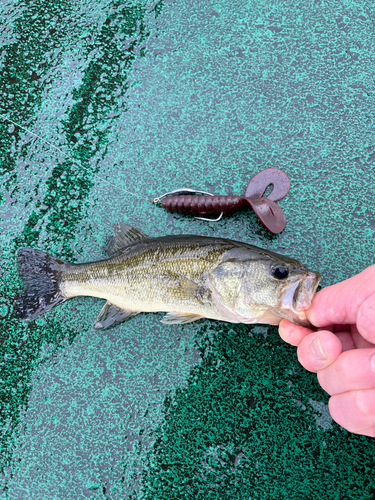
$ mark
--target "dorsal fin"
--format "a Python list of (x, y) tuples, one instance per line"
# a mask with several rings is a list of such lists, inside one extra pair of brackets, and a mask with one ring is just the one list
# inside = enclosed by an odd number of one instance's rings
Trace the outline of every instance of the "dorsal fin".
[(114, 235), (108, 237), (107, 242), (103, 250), (110, 257), (114, 254), (119, 250), (135, 242), (149, 237), (137, 229), (129, 225), (122, 222), (118, 222), (114, 224)]

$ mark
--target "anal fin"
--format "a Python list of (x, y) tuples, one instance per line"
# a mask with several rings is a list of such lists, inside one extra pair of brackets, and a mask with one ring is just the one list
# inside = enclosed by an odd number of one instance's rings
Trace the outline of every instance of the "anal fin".
[(121, 309), (107, 301), (95, 321), (93, 328), (95, 330), (106, 329), (120, 323), (133, 316), (139, 313), (141, 311), (134, 311)]
[(167, 324), (184, 324), (196, 321), (204, 317), (202, 316), (189, 313), (172, 312), (168, 312), (163, 318), (160, 323)]

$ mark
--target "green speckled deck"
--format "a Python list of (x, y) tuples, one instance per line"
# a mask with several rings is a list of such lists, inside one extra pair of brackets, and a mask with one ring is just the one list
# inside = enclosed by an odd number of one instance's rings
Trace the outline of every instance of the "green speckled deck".
[[(160, 325), (161, 314), (142, 314), (106, 332), (90, 331), (103, 301), (82, 297), (69, 301), (27, 326), (12, 316), (12, 303), (21, 286), (14, 264), (15, 250), (28, 245), (78, 263), (103, 257), (101, 249), (114, 222), (122, 220), (153, 236), (187, 233), (234, 238), (294, 256), (322, 274), (323, 287), (355, 274), (374, 262), (375, 248), (374, 176), (375, 146), (375, 16), (373, 0), (176, 1), (62, 0), (3, 0), (0, 5), (0, 195), (1, 283), (0, 298), (1, 498), (13, 500), (65, 500), (94, 499), (123, 500), (205, 499), (225, 500), (374, 499), (375, 440), (346, 432), (330, 419), (327, 397), (315, 378), (298, 364), (295, 349), (281, 341), (274, 327), (227, 324), (208, 320), (184, 326)], [(243, 194), (251, 175), (268, 167), (282, 168), (291, 179), (291, 191), (280, 203), (287, 215), (287, 227), (280, 236), (269, 236), (250, 211), (213, 223), (171, 214), (151, 204), (148, 199), (183, 186), (224, 194)]]

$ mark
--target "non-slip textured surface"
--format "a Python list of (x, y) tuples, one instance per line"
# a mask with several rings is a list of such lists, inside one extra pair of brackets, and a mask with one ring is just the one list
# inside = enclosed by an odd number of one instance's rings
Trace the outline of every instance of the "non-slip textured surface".
[[(103, 302), (80, 296), (27, 325), (14, 319), (12, 305), (21, 285), (14, 265), (17, 247), (30, 246), (77, 263), (103, 258), (102, 248), (114, 222), (125, 221), (152, 236), (187, 233), (234, 238), (296, 257), (323, 275), (322, 287), (348, 277), (374, 263), (375, 212), (374, 207), (375, 16), (373, 1), (311, 0), (307, 1), (214, 1), (22, 0), (3, 0), (0, 5), (0, 194), (1, 283), (0, 298), (1, 498), (14, 500), (141, 499), (372, 499), (375, 495), (374, 460), (375, 440), (346, 432), (330, 419), (327, 397), (315, 377), (299, 366), (294, 348), (283, 343), (274, 327), (225, 324), (207, 320), (183, 326), (160, 325), (161, 314), (142, 314), (104, 333), (90, 330)], [(287, 215), (287, 227), (281, 235), (269, 236), (250, 210), (212, 224), (168, 213), (148, 200), (176, 188), (187, 187), (223, 194), (243, 194), (251, 176), (268, 167), (282, 168), (291, 179), (291, 191), (280, 203)]]

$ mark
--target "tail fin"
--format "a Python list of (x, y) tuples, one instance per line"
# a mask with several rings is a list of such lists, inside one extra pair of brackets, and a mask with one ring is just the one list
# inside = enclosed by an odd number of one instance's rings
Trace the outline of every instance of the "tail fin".
[(60, 292), (61, 273), (68, 264), (62, 260), (49, 255), (41, 251), (29, 248), (20, 248), (17, 253), (17, 264), (19, 274), (23, 283), (23, 289), (14, 307), (15, 314), (20, 319), (32, 319), (48, 310), (67, 299)]

